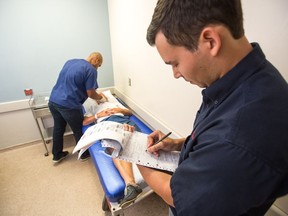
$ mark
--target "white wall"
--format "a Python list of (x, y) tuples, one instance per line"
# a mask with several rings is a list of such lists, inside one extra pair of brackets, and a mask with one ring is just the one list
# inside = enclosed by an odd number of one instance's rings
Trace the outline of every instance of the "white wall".
[(18, 101), (2, 103), (0, 105), (0, 149), (2, 149), (13, 146), (35, 141), (41, 139), (39, 132), (32, 113), (30, 109), (28, 104), (28, 100), (20, 100)]
[(287, 55), (288, 43), (286, 43), (288, 36), (288, 15), (287, 17), (288, 1), (286, 0), (242, 0), (243, 7), (244, 13), (244, 22), (245, 26), (246, 34), (248, 38), (251, 42), (255, 41), (259, 42), (265, 54), (267, 59), (273, 63), (288, 81), (288, 74)]
[(61, 69), (65, 61), (72, 58), (87, 58), (90, 53), (94, 51), (99, 51), (103, 54), (104, 62), (101, 68), (99, 68), (98, 80), (100, 87), (109, 87), (114, 85), (108, 14), (107, 0), (0, 0), (0, 76), (0, 103), (26, 99), (24, 93), (24, 89), (31, 88), (37, 93), (50, 91), (54, 85)]

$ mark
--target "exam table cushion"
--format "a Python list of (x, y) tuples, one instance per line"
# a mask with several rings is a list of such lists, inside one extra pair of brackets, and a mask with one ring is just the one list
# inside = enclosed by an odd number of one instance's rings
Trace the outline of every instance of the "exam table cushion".
[[(97, 171), (98, 175), (106, 197), (110, 202), (116, 202), (123, 198), (124, 195), (125, 183), (114, 164), (111, 157), (105, 153), (105, 148), (101, 146), (100, 141), (96, 142), (88, 148), (93, 162)], [(143, 133), (149, 134), (153, 131), (137, 117), (133, 114), (130, 118), (130, 120), (134, 121)], [(142, 177), (136, 165), (133, 164), (133, 168), (135, 179), (138, 184), (142, 184), (140, 187), (143, 186), (143, 182), (144, 182)], [(88, 127), (90, 126), (83, 126), (83, 133)]]

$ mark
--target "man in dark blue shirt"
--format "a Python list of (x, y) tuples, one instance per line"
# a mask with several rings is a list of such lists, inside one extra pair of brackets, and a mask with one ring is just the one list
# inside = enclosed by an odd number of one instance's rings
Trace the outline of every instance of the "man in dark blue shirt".
[[(63, 151), (63, 137), (67, 123), (68, 123), (72, 130), (77, 144), (82, 135), (82, 122), (84, 118), (82, 110), (82, 105), (88, 97), (94, 99), (99, 103), (104, 102), (107, 100), (104, 94), (95, 92), (98, 87), (97, 78), (97, 70), (101, 65), (103, 61), (102, 54), (95, 52), (90, 54), (87, 60), (83, 59), (76, 59), (68, 60), (63, 67), (56, 83), (52, 90), (49, 101), (49, 108), (54, 119), (53, 142), (52, 152), (53, 154), (53, 162), (57, 163), (64, 159), (68, 155), (68, 151)], [(86, 159), (90, 156), (87, 150), (81, 157), (82, 161)]]
[(273, 65), (268, 61), (257, 43), (250, 44), (244, 34), (241, 0), (177, 0), (173, 1), (159, 0), (155, 9), (152, 20), (147, 32), (147, 40), (150, 45), (155, 45), (164, 62), (172, 66), (174, 77), (178, 78), (182, 77), (186, 81), (197, 85), (202, 88), (203, 102), (197, 114), (192, 132), (188, 137), (180, 139), (167, 138), (158, 144), (153, 144), (165, 135), (159, 131), (153, 132), (148, 138), (148, 151), (157, 155), (160, 149), (167, 151), (181, 151), (179, 165), (174, 174), (169, 174), (141, 166), (138, 166), (145, 180), (155, 192), (163, 198), (171, 207), (172, 215), (190, 216), (205, 216), (264, 215), (277, 198), (288, 193), (288, 135), (286, 131), (288, 127), (288, 84)]

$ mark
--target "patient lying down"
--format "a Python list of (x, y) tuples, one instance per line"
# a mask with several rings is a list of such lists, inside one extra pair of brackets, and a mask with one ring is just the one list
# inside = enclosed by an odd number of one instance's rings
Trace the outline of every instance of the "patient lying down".
[[(132, 121), (128, 118), (132, 115), (132, 112), (121, 104), (113, 97), (110, 92), (102, 92), (108, 97), (108, 102), (102, 103), (98, 105), (95, 101), (89, 99), (84, 103), (84, 107), (86, 112), (84, 116), (83, 125), (88, 125), (92, 123), (98, 123), (102, 121), (112, 121), (124, 124), (128, 124), (126, 128), (128, 130), (132, 130), (134, 129), (140, 131), (137, 125)], [(125, 194), (124, 198), (119, 202), (120, 207), (126, 207), (139, 197), (142, 193), (142, 189), (136, 184), (131, 163), (113, 158), (112, 159), (114, 164), (117, 169), (124, 180), (126, 186), (124, 194)], [(129, 124), (135, 127), (128, 127)]]

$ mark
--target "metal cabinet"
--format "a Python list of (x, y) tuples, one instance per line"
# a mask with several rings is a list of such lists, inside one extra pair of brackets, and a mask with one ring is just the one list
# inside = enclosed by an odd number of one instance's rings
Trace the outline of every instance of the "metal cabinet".
[[(44, 155), (47, 156), (49, 155), (49, 150), (48, 152), (47, 144), (52, 140), (53, 136), (53, 127), (54, 125), (53, 118), (49, 109), (48, 106), (49, 97), (50, 93), (42, 93), (34, 96), (29, 100), (29, 104), (38, 128), (40, 135), (46, 151)], [(66, 130), (64, 136), (67, 135), (72, 134), (72, 131), (68, 124)]]

